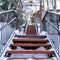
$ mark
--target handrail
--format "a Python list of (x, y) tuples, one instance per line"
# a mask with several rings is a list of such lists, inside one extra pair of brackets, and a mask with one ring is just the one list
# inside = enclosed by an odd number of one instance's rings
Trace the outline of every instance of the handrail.
[(14, 11), (12, 8), (11, 10), (3, 11), (0, 12), (0, 14), (8, 13)]
[[(45, 16), (44, 16), (42, 21), (44, 21), (44, 20), (48, 22), (57, 32), (58, 30), (59, 35), (60, 34), (60, 30), (52, 23), (46, 18), (45, 19), (46, 15), (50, 12), (46, 12)], [(49, 41), (54, 51), (55, 55), (57, 59), (58, 60), (60, 60), (60, 59), (53, 46), (50, 41), (49, 39)], [(52, 13), (52, 12), (51, 11), (51, 13)], [(58, 15), (59, 15), (59, 14), (58, 13)]]
[[(17, 11), (13, 9), (9, 10), (0, 12), (0, 14), (5, 14), (5, 13), (14, 12), (15, 16), (16, 15), (15, 12), (13, 11)], [(0, 28), (0, 31), (3, 29), (13, 21), (17, 18), (17, 16), (14, 17), (16, 18), (14, 18), (8, 23), (2, 26), (2, 28)]]
[(60, 30), (52, 23), (46, 18), (45, 20), (53, 27), (59, 32), (60, 32)]
[[(49, 12), (46, 12), (46, 13), (42, 21), (45, 19), (45, 20), (46, 21), (56, 30), (57, 30), (59, 34), (60, 30), (52, 23), (46, 18), (45, 18), (46, 16)], [(51, 13), (52, 13), (52, 12), (51, 11)], [(59, 15), (59, 14), (58, 13), (58, 15)]]
[[(48, 39), (54, 51), (55, 55), (57, 58), (57, 60), (60, 60), (60, 59), (53, 46), (50, 40), (51, 39)], [(48, 37), (48, 36), (47, 35), (47, 37)]]
[[(15, 29), (14, 28), (12, 31), (10, 31), (11, 28), (10, 27), (9, 24), (13, 23), (15, 21), (16, 22), (16, 29), (17, 29), (17, 17), (15, 13), (16, 10), (14, 10), (12, 9), (12, 10), (2, 11), (2, 12), (0, 12), (0, 14), (10, 13), (10, 12), (13, 12), (14, 15), (14, 17), (12, 17), (12, 19), (8, 23), (6, 22), (6, 24), (5, 24), (0, 28), (0, 31), (1, 31), (1, 44), (3, 44), (2, 41), (4, 41), (4, 43), (7, 43), (9, 41), (8, 36), (10, 38), (10, 36)], [(5, 28), (7, 28), (9, 32), (10, 31), (8, 34), (10, 34), (7, 36), (7, 34), (5, 35), (2, 34), (3, 32), (5, 32), (6, 29)], [(6, 44), (4, 45), (4, 49), (2, 49), (3, 48), (3, 45), (1, 45), (1, 55), (5, 49), (6, 47)], [(6, 42), (2, 39), (3, 37), (2, 36), (4, 36), (6, 38)], [(9, 27), (8, 26), (9, 26)], [(5, 36), (6, 36), (6, 37)], [(7, 37), (7, 38), (6, 37)]]
[(16, 19), (16, 17), (14, 18), (8, 23), (2, 26), (4, 27), (0, 28), (0, 31), (10, 24), (10, 23)]

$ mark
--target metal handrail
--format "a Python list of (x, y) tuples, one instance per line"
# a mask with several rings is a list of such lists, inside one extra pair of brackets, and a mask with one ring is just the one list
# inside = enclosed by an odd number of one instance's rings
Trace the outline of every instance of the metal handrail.
[(11, 10), (3, 11), (0, 12), (0, 14), (8, 13), (14, 11), (12, 8)]
[[(0, 31), (10, 24), (10, 23), (16, 19), (18, 17), (13, 18), (9, 23), (8, 23), (4, 25), (0, 28)], [(14, 15), (16, 10), (12, 9), (10, 10), (0, 12), (0, 14), (6, 14), (4, 13), (14, 12)]]
[(2, 26), (2, 28), (0, 28), (0, 31), (3, 29), (16, 19), (16, 17), (14, 18), (8, 23)]
[[(60, 34), (60, 30), (52, 23), (46, 18), (45, 19), (46, 15), (50, 12), (46, 12), (46, 13), (42, 21), (44, 21), (44, 20), (48, 22), (57, 32), (58, 30), (59, 36)], [(54, 51), (55, 55), (57, 59), (58, 60), (60, 60), (60, 59), (53, 46), (50, 40), (48, 39)], [(52, 12), (51, 11), (51, 13), (52, 13)], [(59, 15), (59, 14), (58, 13), (58, 15)]]
[[(60, 59), (54, 48), (52, 43), (51, 43), (50, 39), (48, 39), (54, 51), (55, 55), (57, 58), (57, 60), (60, 60)], [(48, 37), (48, 36), (47, 35), (47, 37)]]
[[(9, 26), (9, 24), (15, 21), (16, 21), (16, 30), (17, 28), (17, 17), (15, 13), (15, 10), (11, 9), (13, 10), (9, 10), (0, 12), (0, 14), (3, 14), (13, 12), (13, 14), (16, 16), (14, 17), (7, 23), (0, 28), (1, 33), (1, 37), (2, 35), (2, 33), (5, 28)], [(1, 51), (1, 55), (4, 51), (6, 49), (4, 48), (2, 52)], [(13, 31), (8, 34), (11, 35), (11, 34)], [(6, 43), (10, 40), (8, 39)], [(5, 48), (7, 46), (5, 45), (4, 45)], [(0, 38), (2, 39), (2, 37)], [(0, 40), (2, 41), (4, 40)], [(10, 29), (10, 28), (9, 27), (9, 29)], [(9, 38), (10, 38), (10, 37), (9, 36)], [(2, 46), (2, 47), (3, 47), (3, 46)]]
[[(44, 21), (44, 18), (46, 22), (47, 21), (54, 29), (58, 31), (59, 34), (60, 30), (52, 23), (46, 18), (45, 19), (46, 15), (50, 12), (46, 12), (46, 13), (42, 21)], [(52, 13), (52, 12), (51, 11), (51, 13)], [(58, 15), (59, 15), (59, 14), (58, 13)]]
[(60, 30), (52, 23), (46, 18), (45, 17), (45, 21), (46, 21), (53, 27), (59, 32), (60, 32)]

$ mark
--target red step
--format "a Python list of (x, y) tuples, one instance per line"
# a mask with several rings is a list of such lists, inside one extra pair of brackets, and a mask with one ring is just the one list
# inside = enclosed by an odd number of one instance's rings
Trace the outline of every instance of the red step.
[(30, 38), (34, 37), (38, 39), (39, 37), (42, 38), (47, 38), (47, 36), (45, 35), (24, 35), (16, 34), (15, 37), (26, 38), (32, 37)]
[(49, 42), (48, 39), (27, 39), (29, 38), (18, 39), (14, 38), (16, 39), (13, 39), (13, 42), (17, 43), (21, 42), (30, 43), (45, 43)]
[[(38, 59), (34, 58), (36, 59), (31, 59), (32, 60), (54, 60), (56, 59), (50, 58), (36, 58)], [(9, 58), (6, 60), (29, 60), (29, 59), (25, 59), (15, 58)]]
[(17, 43), (16, 44), (12, 44), (9, 46), (14, 47), (20, 46), (23, 47), (27, 47), (25, 46), (30, 47), (38, 47), (39, 46), (48, 47), (52, 46), (49, 44), (41, 44), (37, 43), (39, 44), (35, 43), (36, 44), (31, 43), (27, 44), (29, 43), (20, 43), (22, 44)]
[(6, 52), (9, 54), (54, 54), (54, 51), (50, 50), (40, 50), (42, 51), (38, 50), (26, 50), (22, 51), (18, 50), (11, 50)]

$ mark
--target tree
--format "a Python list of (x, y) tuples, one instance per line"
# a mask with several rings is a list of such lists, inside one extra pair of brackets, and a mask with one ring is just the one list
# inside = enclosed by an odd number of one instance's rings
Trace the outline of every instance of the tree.
[(8, 10), (8, 4), (9, 6), (8, 0), (4, 0), (1, 2), (4, 2), (4, 4), (0, 7), (4, 10)]

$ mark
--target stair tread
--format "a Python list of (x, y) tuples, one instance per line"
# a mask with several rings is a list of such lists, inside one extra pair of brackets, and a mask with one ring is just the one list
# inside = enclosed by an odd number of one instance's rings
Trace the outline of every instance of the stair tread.
[(45, 36), (46, 38), (46, 35), (41, 35), (43, 34), (39, 35), (23, 35), (17, 34), (14, 36), (34, 36), (38, 37), (36, 36), (40, 37), (44, 36), (43, 37)]
[(36, 44), (31, 43), (27, 44), (28, 43), (20, 43), (22, 44), (17, 43), (16, 44), (12, 44), (9, 46), (26, 46), (30, 47), (28, 46), (34, 47), (39, 46), (50, 47), (52, 45), (48, 44), (41, 44), (37, 43), (39, 44), (35, 43)]
[(48, 42), (48, 39), (30, 39), (26, 38), (28, 39), (24, 38), (26, 39), (22, 38), (24, 39), (19, 39), (16, 38), (12, 40), (14, 41), (18, 42), (16, 41), (21, 42), (44, 42), (42, 43), (47, 42)]
[(8, 58), (8, 60), (56, 60), (52, 58), (43, 58), (35, 59), (37, 58), (33, 59), (26, 59), (14, 58)]
[(40, 50), (42, 51), (38, 50), (22, 50), (24, 51), (16, 50), (9, 50), (11, 51), (7, 51), (7, 53), (12, 54), (54, 54), (54, 51), (52, 50)]
[(14, 38), (14, 40), (18, 39), (19, 40), (49, 40), (47, 39), (41, 39), (29, 38)]
[(22, 35), (18, 34), (16, 35), (15, 36), (15, 37), (22, 38), (33, 38), (40, 39), (47, 38), (47, 36), (45, 35), (33, 35), (35, 34), (32, 35), (28, 34), (30, 35), (26, 34), (28, 35)]

